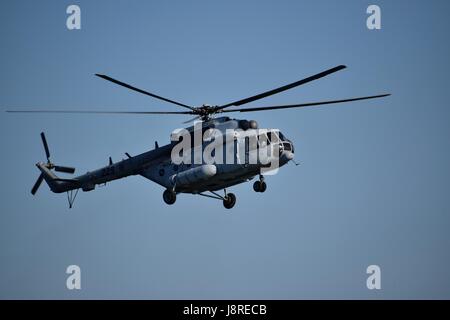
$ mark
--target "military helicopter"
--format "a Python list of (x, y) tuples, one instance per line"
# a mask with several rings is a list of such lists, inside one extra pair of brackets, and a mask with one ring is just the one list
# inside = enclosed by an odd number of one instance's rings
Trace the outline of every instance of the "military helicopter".
[[(178, 142), (174, 141), (161, 147), (156, 141), (154, 149), (138, 155), (132, 156), (126, 152), (127, 159), (114, 163), (110, 156), (108, 165), (98, 169), (73, 178), (60, 178), (53, 171), (71, 174), (75, 173), (75, 168), (71, 167), (56, 165), (50, 160), (50, 153), (45, 134), (41, 132), (41, 137), (47, 160), (36, 164), (41, 173), (30, 191), (34, 196), (44, 179), (53, 193), (67, 192), (68, 202), (71, 209), (80, 188), (85, 192), (94, 190), (96, 186), (133, 175), (140, 175), (164, 187), (163, 198), (165, 203), (171, 205), (175, 203), (178, 194), (183, 193), (205, 196), (222, 201), (225, 208), (229, 209), (233, 208), (236, 202), (236, 196), (232, 193), (227, 192), (227, 188), (249, 181), (258, 176), (252, 187), (257, 192), (265, 192), (267, 187), (262, 170), (267, 165), (259, 162), (249, 163), (248, 159), (250, 153), (255, 151), (246, 141), (245, 148), (240, 152), (234, 145), (233, 154), (236, 162), (208, 164), (204, 162), (193, 164), (188, 161), (177, 163), (172, 162), (173, 150)], [(95, 74), (100, 78), (140, 93), (178, 106), (187, 110), (179, 111), (92, 111), (70, 110), (10, 110), (6, 112), (23, 113), (76, 113), (99, 114), (179, 115), (192, 115), (196, 117), (188, 121), (196, 121), (194, 125), (185, 129), (190, 133), (194, 133), (196, 126), (203, 133), (210, 129), (214, 129), (219, 132), (243, 132), (251, 130), (259, 130), (256, 120), (234, 119), (227, 116), (215, 117), (220, 114), (236, 112), (250, 112), (296, 108), (333, 104), (386, 97), (391, 94), (384, 94), (346, 99), (283, 105), (236, 108), (257, 100), (265, 98), (319, 79), (346, 68), (343, 64), (335, 67), (295, 82), (243, 99), (220, 105), (203, 105), (196, 107), (181, 103), (149, 92), (130, 85), (102, 74)], [(294, 144), (281, 131), (268, 129), (265, 146), (277, 147), (278, 166), (282, 167), (294, 158)], [(223, 195), (218, 192), (223, 189)], [(205, 142), (199, 143), (203, 146)]]

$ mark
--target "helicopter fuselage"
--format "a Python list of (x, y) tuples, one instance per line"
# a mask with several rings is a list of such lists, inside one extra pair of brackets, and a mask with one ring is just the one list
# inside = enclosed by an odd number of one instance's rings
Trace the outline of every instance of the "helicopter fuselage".
[[(176, 193), (191, 193), (196, 194), (208, 191), (214, 191), (224, 189), (248, 181), (261, 174), (262, 168), (268, 168), (271, 164), (258, 162), (254, 163), (249, 162), (249, 154), (258, 151), (247, 145), (242, 148), (238, 147), (238, 139), (233, 137), (222, 144), (226, 149), (226, 143), (232, 143), (232, 154), (233, 158), (231, 162), (223, 161), (216, 163), (207, 163), (203, 160), (196, 164), (194, 160), (180, 163), (173, 163), (173, 150), (177, 143), (176, 140), (159, 148), (156, 144), (155, 149), (146, 152), (108, 165), (99, 169), (85, 173), (72, 179), (61, 179), (46, 167), (46, 163), (37, 163), (38, 168), (44, 173), (44, 177), (53, 192), (60, 193), (80, 188), (84, 191), (92, 191), (98, 185), (133, 175), (140, 175)], [(256, 121), (239, 120), (226, 117), (221, 117), (201, 123), (202, 133), (209, 129), (215, 129), (221, 132), (243, 131), (257, 128)], [(277, 156), (279, 168), (294, 158), (294, 152), (293, 144), (279, 133), (278, 142), (282, 148)], [(185, 129), (189, 132), (194, 132), (194, 126)], [(203, 150), (208, 143), (203, 141), (201, 146)]]

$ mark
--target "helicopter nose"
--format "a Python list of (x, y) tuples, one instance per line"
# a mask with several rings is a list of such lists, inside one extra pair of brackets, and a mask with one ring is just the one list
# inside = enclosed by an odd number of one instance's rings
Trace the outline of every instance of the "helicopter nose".
[(287, 162), (293, 159), (294, 159), (294, 153), (290, 151), (284, 151), (282, 152), (280, 157), (282, 162)]
[(281, 146), (280, 153), (280, 160), (281, 164), (284, 164), (294, 159), (294, 147), (291, 141), (283, 141)]

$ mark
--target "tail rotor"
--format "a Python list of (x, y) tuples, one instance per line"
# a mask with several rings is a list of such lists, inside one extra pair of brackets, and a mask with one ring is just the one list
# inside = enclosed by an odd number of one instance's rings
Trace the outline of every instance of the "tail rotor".
[[(75, 168), (71, 167), (61, 166), (53, 164), (50, 159), (50, 153), (47, 141), (44, 132), (41, 132), (41, 138), (44, 148), (47, 160), (45, 167), (51, 170), (53, 169), (58, 172), (62, 172), (70, 174), (72, 174), (75, 172)], [(35, 183), (31, 190), (31, 195), (35, 195), (41, 184), (44, 179), (44, 175), (41, 173)]]

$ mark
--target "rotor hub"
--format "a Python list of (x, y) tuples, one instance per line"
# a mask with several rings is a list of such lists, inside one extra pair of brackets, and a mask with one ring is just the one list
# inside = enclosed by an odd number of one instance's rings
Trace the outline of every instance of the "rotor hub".
[(212, 115), (213, 115), (219, 112), (218, 107), (219, 106), (214, 106), (207, 104), (203, 104), (203, 105), (194, 109), (193, 112), (199, 116), (201, 120), (203, 120), (205, 121), (210, 119)]

